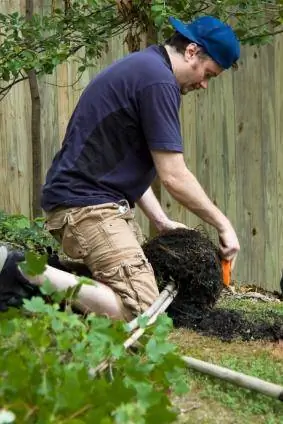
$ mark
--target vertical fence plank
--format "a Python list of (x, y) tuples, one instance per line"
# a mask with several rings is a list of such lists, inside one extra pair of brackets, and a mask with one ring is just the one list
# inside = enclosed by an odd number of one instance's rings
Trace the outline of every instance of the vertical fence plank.
[[(283, 63), (282, 59), (283, 55), (283, 39), (282, 35), (276, 37), (275, 44), (275, 50), (276, 54), (275, 59), (275, 91), (276, 95), (275, 104), (275, 110), (276, 144), (277, 148), (276, 151), (277, 161), (273, 164), (277, 173), (277, 208), (272, 214), (272, 219), (277, 221), (278, 247), (279, 251), (277, 269), (281, 272), (283, 269), (283, 95), (282, 97), (283, 89)], [(276, 287), (278, 290), (279, 281), (277, 281)]]
[(236, 169), (235, 156), (236, 148), (235, 125), (235, 105), (233, 89), (233, 71), (228, 71), (222, 76), (220, 87), (221, 109), (221, 116), (222, 116), (220, 124), (222, 137), (222, 145), (223, 147), (220, 167), (224, 168), (222, 177), (224, 182), (225, 189), (223, 194), (224, 196), (224, 212), (235, 227), (237, 222), (236, 205), (237, 201), (236, 178)]
[[(215, 169), (213, 150), (215, 149), (215, 129), (213, 126), (213, 122), (215, 119), (215, 110), (213, 94), (210, 86), (207, 90), (200, 91), (195, 94), (196, 114), (196, 172), (196, 176), (208, 196), (213, 200), (212, 198), (214, 182), (215, 177), (212, 170)], [(199, 224), (209, 235), (213, 240), (215, 237), (215, 233), (213, 227), (198, 219)]]
[(245, 272), (241, 273), (249, 283), (254, 282), (262, 283), (265, 279), (265, 269), (261, 266), (264, 259), (264, 242), (263, 225), (264, 225), (262, 180), (261, 163), (262, 165), (261, 152), (261, 121), (259, 118), (261, 115), (261, 91), (259, 87), (261, 83), (261, 68), (260, 57), (258, 48), (244, 49), (245, 68), (244, 72), (236, 72), (234, 76), (234, 91), (236, 106), (235, 110), (236, 114), (236, 157), (237, 179), (237, 207), (238, 227), (242, 249), (239, 259), (239, 266), (245, 268)]
[(262, 157), (261, 167), (264, 210), (264, 220), (261, 231), (264, 235), (264, 256), (265, 280), (263, 284), (265, 288), (274, 289), (278, 285), (279, 277), (279, 271), (277, 266), (279, 257), (278, 245), (277, 220), (272, 218), (277, 212), (277, 199), (278, 195), (277, 188), (277, 167), (274, 166), (277, 160), (276, 120), (275, 113), (275, 100), (277, 85), (275, 74), (275, 59), (274, 61), (275, 48), (274, 44), (261, 48), (261, 55), (262, 88), (261, 93), (262, 98), (261, 129)]
[(57, 88), (58, 102), (57, 106), (58, 110), (58, 126), (60, 142), (61, 143), (64, 137), (69, 118), (70, 117), (69, 112), (69, 101), (68, 82), (69, 84), (68, 77), (68, 65), (69, 64), (65, 63), (58, 66), (56, 74), (57, 78), (56, 80)]
[[(181, 117), (181, 123), (183, 140), (184, 148), (184, 158), (187, 166), (190, 171), (194, 174), (196, 174), (196, 152), (197, 148), (196, 141), (196, 128), (195, 124), (196, 118), (196, 97), (195, 93), (191, 93), (182, 98)], [(196, 227), (199, 223), (198, 219), (195, 215), (188, 211), (184, 209), (184, 223), (192, 228)]]

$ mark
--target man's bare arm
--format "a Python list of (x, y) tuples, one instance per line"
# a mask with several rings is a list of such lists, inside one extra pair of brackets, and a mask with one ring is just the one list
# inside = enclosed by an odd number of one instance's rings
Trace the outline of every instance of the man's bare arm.
[(171, 229), (180, 228), (180, 227), (187, 228), (186, 225), (170, 220), (162, 208), (151, 187), (150, 187), (142, 196), (137, 203), (138, 205), (150, 221), (154, 224), (158, 231), (163, 231)]
[(236, 255), (240, 248), (236, 234), (229, 220), (213, 203), (209, 198), (194, 175), (189, 170), (186, 166), (182, 153), (178, 153), (165, 151), (151, 151), (156, 169), (162, 183), (168, 192), (180, 203), (203, 220), (216, 228), (220, 238), (220, 247), (223, 257), (229, 259), (233, 259)]

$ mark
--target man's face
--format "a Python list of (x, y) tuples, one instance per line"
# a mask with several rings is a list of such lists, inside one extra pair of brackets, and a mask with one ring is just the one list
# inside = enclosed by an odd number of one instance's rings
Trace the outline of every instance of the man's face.
[(180, 66), (177, 78), (180, 84), (181, 95), (182, 93), (184, 95), (191, 91), (202, 88), (205, 89), (208, 87), (208, 83), (211, 78), (219, 75), (223, 70), (217, 63), (207, 56), (203, 56), (199, 48), (196, 44), (193, 43), (188, 46), (184, 55), (184, 62)]

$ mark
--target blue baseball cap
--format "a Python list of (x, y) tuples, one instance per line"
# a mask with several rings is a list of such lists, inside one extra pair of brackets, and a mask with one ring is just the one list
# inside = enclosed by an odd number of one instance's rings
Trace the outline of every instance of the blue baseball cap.
[(231, 27), (227, 24), (212, 16), (203, 16), (190, 23), (186, 24), (177, 19), (170, 17), (169, 22), (175, 29), (178, 32), (188, 39), (202, 47), (207, 54), (217, 63), (223, 68), (226, 69), (230, 68), (240, 57), (240, 43)]

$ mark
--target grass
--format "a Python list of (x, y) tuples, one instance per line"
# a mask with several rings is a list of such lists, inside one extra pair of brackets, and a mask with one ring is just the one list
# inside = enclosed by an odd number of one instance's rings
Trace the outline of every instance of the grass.
[(260, 317), (262, 318), (270, 312), (272, 312), (279, 316), (283, 316), (283, 302), (268, 302), (256, 301), (244, 299), (236, 299), (232, 296), (222, 298), (218, 303), (217, 306), (222, 308), (226, 308), (231, 310), (242, 311), (246, 314), (255, 318)]
[[(183, 424), (187, 423), (218, 424), (246, 424), (250, 423), (265, 424), (283, 424), (283, 403), (279, 401), (236, 386), (188, 369), (188, 379), (190, 387), (189, 393), (181, 399), (176, 399), (176, 405), (183, 411), (178, 422)], [(257, 377), (283, 386), (283, 341), (275, 343), (257, 342), (243, 342), (239, 340), (227, 343), (221, 341), (215, 338), (205, 337), (185, 329), (180, 329), (173, 332), (171, 339), (180, 346), (182, 354), (200, 359)], [(221, 300), (218, 306), (229, 309), (245, 311), (246, 314), (254, 319), (262, 318), (271, 311), (277, 315), (283, 315), (283, 303), (271, 303), (255, 302), (248, 300), (236, 300), (230, 297)]]

